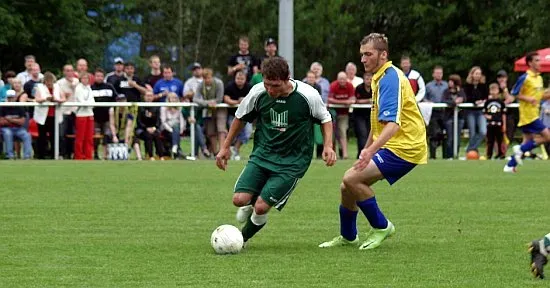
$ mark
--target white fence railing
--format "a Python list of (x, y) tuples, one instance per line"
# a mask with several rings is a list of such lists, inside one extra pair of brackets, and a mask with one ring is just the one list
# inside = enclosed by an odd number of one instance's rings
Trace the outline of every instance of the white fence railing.
[[(28, 107), (35, 106), (47, 107), (48, 106), (55, 106), (56, 112), (63, 107), (149, 107), (198, 107), (198, 104), (189, 102), (172, 103), (164, 102), (99, 102), (88, 104), (73, 102), (66, 102), (61, 104), (51, 103), (19, 102), (0, 102), (0, 107), (5, 106), (11, 107), (18, 106)], [(472, 103), (466, 103), (455, 106), (453, 118), (454, 118), (453, 137), (454, 149), (453, 153), (455, 157), (458, 155), (458, 140), (456, 136), (458, 128), (458, 114), (459, 110), (483, 109), (482, 107), (473, 105)], [(365, 109), (369, 109), (373, 106), (370, 104), (355, 104), (349, 105), (333, 104), (329, 104), (329, 108), (342, 108)], [(59, 160), (59, 125), (54, 125), (54, 142), (54, 158)], [(190, 155), (195, 158), (195, 123), (190, 123)], [(423, 105), (429, 105), (434, 109), (444, 109), (450, 107), (444, 103), (429, 103), (423, 102)], [(222, 103), (215, 106), (221, 108), (238, 107)], [(520, 106), (516, 103), (506, 105), (509, 108), (517, 108)], [(195, 118), (195, 109), (190, 109), (190, 116)], [(59, 113), (55, 113), (55, 119), (54, 123), (59, 123), (57, 118)]]

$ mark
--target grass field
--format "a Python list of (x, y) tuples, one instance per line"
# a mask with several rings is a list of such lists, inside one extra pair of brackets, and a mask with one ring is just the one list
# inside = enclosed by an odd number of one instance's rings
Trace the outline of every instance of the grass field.
[[(332, 169), (315, 160), (283, 211), (270, 214), (267, 226), (251, 242), (247, 249), (238, 255), (220, 256), (214, 254), (209, 243), (211, 231), (220, 224), (236, 224), (231, 199), (233, 185), (245, 162), (232, 162), (226, 173), (215, 169), (213, 161), (101, 162), (80, 163), (71, 161), (15, 162), (1, 161), (0, 169), (0, 287), (463, 287), (543, 287), (547, 282), (533, 280), (528, 272), (527, 242), (550, 232), (549, 198), (546, 181), (550, 163), (546, 161), (528, 161), (517, 175), (504, 175), (501, 171), (504, 161), (434, 161), (417, 169), (393, 187), (384, 182), (375, 186), (380, 206), (397, 228), (397, 233), (377, 250), (365, 252), (350, 247), (322, 250), (316, 247), (319, 243), (338, 235), (338, 184), (342, 174), (351, 165), (352, 161), (341, 161)], [(359, 222), (360, 232), (367, 232), (367, 223), (362, 216)]]

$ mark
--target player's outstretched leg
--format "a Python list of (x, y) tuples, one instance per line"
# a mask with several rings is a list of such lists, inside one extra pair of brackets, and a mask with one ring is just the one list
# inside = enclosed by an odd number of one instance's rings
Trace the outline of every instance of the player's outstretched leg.
[(385, 239), (395, 233), (395, 227), (384, 215), (378, 206), (374, 193), (374, 191), (369, 187), (384, 177), (372, 159), (371, 161), (363, 171), (358, 171), (353, 168), (349, 169), (345, 174), (343, 178), (343, 182), (346, 188), (354, 194), (357, 200), (356, 204), (361, 210), (369, 222), (372, 228), (367, 234), (365, 239), (359, 247), (360, 250), (367, 250), (379, 247)]
[(340, 235), (336, 237), (329, 241), (320, 244), (319, 247), (324, 248), (351, 245), (359, 245), (359, 239), (357, 235), (357, 229), (356, 225), (357, 219), (358, 209), (355, 198), (345, 187), (343, 183), (340, 185), (341, 197), (341, 204), (339, 209), (340, 221)]
[(537, 278), (544, 279), (544, 274), (543, 270), (545, 265), (547, 264), (548, 248), (550, 248), (550, 234), (547, 234), (544, 238), (537, 240), (532, 241), (528, 246), (528, 251), (531, 255), (530, 271), (536, 279)]
[(267, 221), (267, 214), (271, 207), (268, 203), (266, 203), (260, 196), (253, 207), (253, 211), (249, 218), (247, 219), (246, 223), (242, 229), (243, 238), (245, 243), (264, 227)]

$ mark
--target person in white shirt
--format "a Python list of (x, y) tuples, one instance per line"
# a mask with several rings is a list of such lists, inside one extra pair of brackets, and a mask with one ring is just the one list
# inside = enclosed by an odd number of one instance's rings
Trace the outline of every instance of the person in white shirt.
[[(17, 74), (16, 78), (20, 80), (23, 85), (31, 79), (31, 69), (32, 67), (36, 62), (35, 56), (31, 55), (27, 55), (26, 57), (25, 55), (25, 64), (26, 70), (21, 72)], [(44, 76), (42, 73), (39, 73), (39, 79), (42, 80)]]
[[(63, 106), (61, 109), (63, 116), (63, 121), (59, 130), (60, 140), (59, 146), (60, 148), (60, 155), (66, 159), (70, 160), (74, 145), (72, 139), (68, 139), (64, 136), (67, 135), (74, 134), (74, 113), (78, 107), (73, 107)], [(55, 82), (59, 86), (60, 96), (68, 102), (75, 102), (75, 89), (79, 82), (78, 78), (74, 76), (76, 75), (72, 64), (68, 64), (63, 67), (64, 77)]]
[(353, 86), (355, 88), (361, 84), (363, 83), (363, 79), (360, 77), (356, 76), (357, 72), (357, 67), (353, 62), (349, 62), (346, 66), (345, 71), (347, 78), (348, 82), (350, 82)]
[(425, 84), (424, 80), (419, 72), (410, 68), (412, 67), (411, 61), (409, 56), (404, 55), (401, 58), (400, 66), (403, 72), (408, 79), (415, 94), (416, 102), (420, 102), (424, 99), (426, 91)]
[(192, 77), (187, 80), (184, 84), (184, 88), (183, 93), (185, 98), (191, 100), (196, 93), (197, 93), (197, 89), (200, 83), (202, 83), (203, 79), (202, 74), (202, 67), (200, 63), (195, 62), (193, 65), (192, 70)]
[[(93, 107), (90, 106), (86, 107), (82, 106), (77, 108), (75, 122), (75, 160), (93, 160), (94, 142), (93, 144), (94, 126)], [(75, 87), (75, 101), (80, 103), (89, 104), (95, 103), (89, 81), (89, 75), (86, 73), (81, 73), (79, 76), (80, 83)]]
[[(164, 137), (171, 140), (171, 152), (174, 159), (178, 156), (181, 156), (180, 142), (181, 140), (180, 135), (185, 131), (186, 123), (183, 116), (181, 107), (161, 107), (160, 111), (161, 125), (161, 130)], [(176, 103), (180, 102), (178, 97), (176, 93), (170, 92), (168, 95), (166, 100), (167, 102)]]

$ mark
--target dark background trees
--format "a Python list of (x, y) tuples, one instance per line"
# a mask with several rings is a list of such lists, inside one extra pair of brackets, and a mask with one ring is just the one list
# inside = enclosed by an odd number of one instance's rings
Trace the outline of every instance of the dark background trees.
[[(138, 56), (134, 60), (144, 72), (147, 56), (158, 53), (165, 62), (169, 62), (182, 71), (195, 61), (214, 68), (224, 75), (227, 58), (237, 51), (238, 35), (248, 35), (251, 41), (251, 50), (257, 54), (263, 53), (263, 41), (270, 36), (277, 39), (278, 23), (278, 2), (268, 0), (235, 0), (221, 1), (207, 0), (185, 1), (156, 0), (118, 1), (93, 0), (75, 1), (53, 0), (16, 0), (0, 2), (0, 70), (23, 70), (23, 55), (35, 54), (44, 70), (59, 71), (62, 65), (82, 57), (88, 59), (91, 67), (102, 66), (109, 68), (111, 59), (105, 59), (105, 48), (113, 41), (133, 31), (142, 37)], [(448, 0), (392, 1), (358, 0), (295, 0), (295, 77), (301, 79), (312, 61), (319, 61), (325, 66), (325, 75), (332, 80), (349, 60), (359, 64), (358, 43), (364, 35), (374, 31), (387, 34), (390, 40), (391, 58), (397, 62), (403, 53), (411, 56), (415, 67), (429, 79), (431, 67), (437, 64), (445, 67), (446, 73), (457, 72), (464, 76), (472, 65), (481, 65), (490, 80), (501, 67), (511, 72), (514, 60), (528, 51), (550, 46), (550, 27), (547, 15), (541, 11), (550, 11), (550, 0), (528, 0), (454, 1)]]

